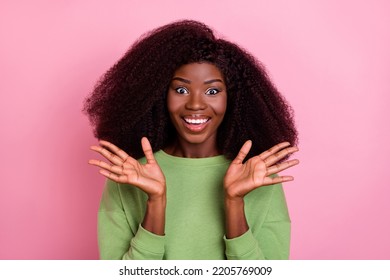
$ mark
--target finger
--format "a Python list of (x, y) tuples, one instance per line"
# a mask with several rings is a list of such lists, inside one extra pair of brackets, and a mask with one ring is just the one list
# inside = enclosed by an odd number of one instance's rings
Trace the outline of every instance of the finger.
[(118, 156), (124, 161), (126, 161), (129, 156), (127, 153), (113, 144), (109, 142), (104, 140), (100, 140), (99, 143), (103, 146), (107, 148)]
[(299, 164), (299, 160), (297, 159), (293, 159), (295, 160), (290, 160), (282, 163), (273, 165), (273, 166), (267, 168), (266, 176), (272, 175), (282, 171), (286, 169), (296, 165)]
[(241, 164), (244, 160), (245, 158), (248, 154), (250, 150), (252, 145), (252, 141), (251, 140), (247, 140), (242, 147), (239, 152), (235, 159), (232, 162), (232, 163), (237, 164)]
[(259, 155), (262, 160), (264, 160), (270, 156), (271, 155), (277, 152), (282, 149), (287, 147), (291, 145), (290, 144), (289, 142), (283, 142), (276, 145), (264, 152)]
[(156, 162), (152, 149), (151, 145), (149, 141), (146, 137), (142, 137), (141, 142), (142, 148), (146, 158), (147, 162), (147, 163), (152, 164)]
[(116, 155), (112, 153), (106, 149), (100, 146), (91, 146), (90, 149), (99, 153), (108, 160), (114, 164), (119, 166), (123, 164), (123, 160), (119, 157)]
[(265, 177), (263, 182), (263, 186), (271, 185), (286, 182), (295, 180), (294, 179), (294, 177), (290, 176), (281, 176), (272, 178), (268, 177)]
[(114, 165), (109, 164), (103, 161), (97, 160), (89, 160), (89, 162), (88, 163), (92, 165), (97, 166), (106, 170), (110, 171), (119, 175), (122, 175), (123, 173), (123, 167), (121, 167)]
[(128, 178), (124, 175), (118, 175), (103, 169), (98, 172), (107, 178), (108, 178), (116, 182), (121, 183), (126, 183), (126, 178)]
[(296, 147), (287, 147), (289, 148), (285, 148), (280, 151), (276, 153), (271, 155), (264, 160), (266, 164), (267, 167), (271, 166), (275, 163), (281, 160), (287, 156), (292, 154), (298, 151), (298, 148)]

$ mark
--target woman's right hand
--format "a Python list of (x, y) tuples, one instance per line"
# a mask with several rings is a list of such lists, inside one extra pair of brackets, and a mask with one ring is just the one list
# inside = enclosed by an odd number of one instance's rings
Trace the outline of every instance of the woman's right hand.
[(141, 164), (135, 159), (128, 155), (127, 153), (108, 141), (99, 140), (100, 146), (91, 146), (91, 149), (99, 153), (108, 160), (112, 164), (99, 160), (89, 160), (89, 164), (97, 166), (101, 168), (99, 172), (106, 177), (116, 182), (129, 184), (139, 188), (147, 194), (150, 200), (165, 198), (166, 192), (166, 182), (165, 177), (162, 171), (154, 157), (150, 143), (146, 137), (141, 138), (141, 143), (146, 159), (146, 164)]

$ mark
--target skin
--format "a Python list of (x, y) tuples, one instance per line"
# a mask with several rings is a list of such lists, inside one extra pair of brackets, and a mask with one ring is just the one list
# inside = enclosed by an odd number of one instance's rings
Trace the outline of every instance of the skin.
[[(217, 145), (217, 131), (226, 111), (227, 99), (226, 86), (222, 74), (217, 67), (208, 63), (191, 63), (181, 67), (175, 72), (170, 85), (167, 97), (167, 106), (171, 120), (177, 131), (176, 141), (170, 146), (166, 147), (164, 151), (174, 156), (194, 158), (199, 158), (215, 156), (220, 154)], [(260, 154), (251, 158), (244, 163), (243, 161), (251, 149), (252, 142), (248, 140), (244, 144), (226, 172), (224, 179), (224, 194), (226, 234), (226, 238), (235, 238), (245, 233), (249, 228), (246, 220), (244, 208), (244, 197), (253, 190), (260, 187), (294, 180), (292, 176), (268, 177), (271, 175), (282, 171), (298, 164), (299, 160), (295, 159), (279, 163), (284, 157), (298, 151), (298, 147), (291, 147), (288, 142), (283, 142)], [(148, 195), (146, 211), (142, 226), (147, 230), (158, 235), (164, 235), (166, 200), (166, 184), (165, 177), (154, 157), (152, 149), (148, 139), (144, 137), (141, 141), (142, 148), (147, 160), (146, 164), (141, 164), (118, 147), (106, 141), (99, 141), (100, 146), (91, 146), (91, 149), (106, 158), (110, 163), (94, 159), (89, 161), (90, 164), (99, 167), (102, 175), (116, 182), (128, 184), (139, 188)], [(205, 122), (197, 125), (192, 122)]]
[[(217, 144), (217, 130), (223, 119), (226, 111), (227, 103), (227, 97), (226, 88), (223, 76), (217, 67), (208, 63), (191, 63), (183, 66), (176, 70), (172, 79), (167, 95), (167, 107), (172, 122), (177, 132), (177, 137), (174, 144), (164, 149), (164, 151), (174, 156), (182, 157), (197, 158), (209, 157), (219, 155)], [(204, 124), (196, 125), (185, 121), (206, 121)]]

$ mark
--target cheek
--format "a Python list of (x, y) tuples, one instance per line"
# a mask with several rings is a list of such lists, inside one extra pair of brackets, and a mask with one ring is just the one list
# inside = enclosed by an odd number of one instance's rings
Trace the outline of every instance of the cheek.
[(170, 114), (175, 112), (177, 110), (178, 106), (178, 101), (172, 93), (168, 93), (167, 98), (167, 109)]
[(215, 107), (215, 112), (219, 115), (224, 115), (226, 111), (227, 107), (227, 102), (226, 98), (224, 98), (220, 100), (215, 104), (214, 109)]

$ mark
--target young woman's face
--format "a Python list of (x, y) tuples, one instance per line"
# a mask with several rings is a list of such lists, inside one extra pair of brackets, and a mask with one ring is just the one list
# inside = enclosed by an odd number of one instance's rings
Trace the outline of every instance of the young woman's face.
[(176, 70), (171, 81), (167, 97), (167, 106), (171, 120), (177, 131), (179, 140), (183, 144), (200, 144), (208, 146), (199, 146), (199, 148), (206, 147), (212, 147), (216, 148), (217, 130), (223, 119), (226, 111), (227, 103), (227, 98), (226, 87), (223, 75), (217, 67), (209, 63), (191, 63), (182, 66)]

